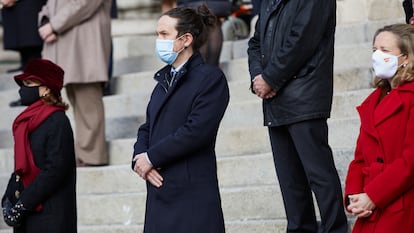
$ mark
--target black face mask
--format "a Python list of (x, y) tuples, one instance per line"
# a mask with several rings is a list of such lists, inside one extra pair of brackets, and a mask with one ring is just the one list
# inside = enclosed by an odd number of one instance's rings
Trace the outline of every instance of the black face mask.
[(19, 94), (21, 98), (21, 101), (22, 105), (28, 106), (32, 104), (40, 99), (39, 92), (39, 86), (37, 86), (29, 87), (22, 85), (19, 90)]

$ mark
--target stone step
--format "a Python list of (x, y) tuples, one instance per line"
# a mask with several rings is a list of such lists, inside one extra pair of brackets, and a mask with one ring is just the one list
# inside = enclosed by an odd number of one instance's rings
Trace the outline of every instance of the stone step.
[[(246, 156), (218, 159), (218, 172), (222, 198), (223, 209), (227, 225), (239, 229), (238, 224), (243, 223), (249, 225), (245, 220), (252, 220), (275, 219), (283, 221), (284, 213), (281, 199), (273, 166), (271, 154), (261, 154), (263, 155)], [(91, 227), (95, 225), (122, 225), (130, 227), (141, 225), (143, 221), (145, 194), (144, 182), (126, 166), (115, 166), (91, 168), (78, 168), (78, 213), (79, 225)], [(335, 159), (339, 172), (346, 166), (340, 166), (349, 163), (352, 150), (335, 151)], [(6, 180), (7, 176), (0, 181)], [(0, 188), (4, 189), (3, 184)]]
[[(227, 129), (220, 128), (217, 138), (216, 151), (218, 157), (235, 156), (271, 152), (270, 143), (268, 137), (267, 128), (259, 125), (255, 127), (251, 127)], [(354, 148), (357, 136), (359, 132), (359, 119), (355, 118), (349, 118), (351, 119), (336, 120), (332, 119), (328, 120), (329, 132), (329, 141), (332, 148)], [(133, 150), (133, 145), (136, 139), (130, 138), (132, 139), (120, 139), (109, 141), (110, 157), (110, 164), (129, 164)]]
[[(142, 224), (144, 219), (145, 203), (145, 192), (140, 193), (113, 194), (101, 195), (78, 195), (78, 224), (82, 225), (117, 224)], [(222, 204), (224, 216), (227, 221), (231, 221), (249, 219), (270, 219), (274, 218), (279, 219), (284, 219), (284, 211), (279, 189), (277, 185), (258, 185), (253, 187), (231, 188), (221, 189)], [(96, 213), (100, 213), (98, 216)]]
[[(250, 155), (234, 157), (217, 158), (219, 184), (221, 188), (236, 188), (259, 185), (272, 185), (277, 184), (273, 160), (271, 153)], [(79, 195), (100, 194), (118, 194), (139, 192), (145, 193), (146, 188), (145, 183), (137, 174), (133, 172), (129, 164), (127, 165), (119, 165), (96, 168), (78, 168), (77, 171), (78, 176), (77, 180), (78, 188), (77, 192)], [(261, 169), (251, 169), (252, 167)], [(6, 179), (8, 174), (4, 175)], [(234, 174), (240, 174), (237, 176)]]
[[(143, 55), (139, 56), (132, 56), (128, 58), (115, 60), (114, 75), (120, 77), (116, 77), (111, 80), (111, 85), (113, 89), (113, 92), (118, 94), (142, 91), (150, 92), (155, 84), (153, 78), (154, 72), (165, 65), (157, 58), (153, 55)], [(350, 68), (335, 68), (334, 85), (335, 92), (341, 91), (361, 89), (370, 87), (372, 78), (372, 74), (368, 66), (368, 61), (366, 66), (357, 66)], [(250, 77), (247, 62), (247, 58), (242, 58), (220, 63), (221, 67), (229, 82), (237, 81), (246, 82), (245, 87), (243, 87), (243, 93), (248, 90)], [(0, 90), (17, 89), (17, 86), (13, 78), (14, 74), (0, 74)], [(17, 92), (11, 94), (17, 96)]]
[[(281, 195), (278, 186), (274, 185), (260, 186), (239, 188), (221, 189), (222, 205), (224, 217), (227, 223), (236, 227), (235, 224), (246, 221), (274, 220), (283, 221), (285, 216)], [(82, 226), (104, 225), (122, 225), (126, 226), (143, 224), (145, 209), (145, 194), (135, 193), (129, 193), (118, 195), (78, 195), (78, 224)]]
[[(126, 186), (120, 189), (118, 180), (124, 180), (128, 176), (131, 183), (135, 183), (130, 179), (133, 179), (133, 173), (130, 167), (133, 149), (133, 144), (134, 140), (128, 139), (110, 141), (111, 166), (86, 168), (78, 168), (78, 172), (79, 176), (78, 181), (81, 185), (82, 189), (78, 190), (79, 193), (94, 193), (117, 192), (131, 192)], [(256, 182), (260, 182), (264, 184), (270, 184), (272, 179), (268, 179), (268, 175), (273, 175), (273, 172), (269, 173), (267, 169), (253, 176), (245, 176), (244, 172), (254, 166), (250, 166), (249, 163), (254, 164), (262, 164), (256, 167), (266, 167), (272, 162), (271, 155), (270, 145), (263, 142), (259, 144), (263, 146), (262, 151), (249, 153), (249, 150), (236, 149), (230, 154), (217, 148), (217, 160), (221, 185), (226, 187), (252, 185)], [(341, 177), (345, 174), (346, 167), (340, 164), (348, 164), (353, 152), (353, 147), (332, 147), (335, 159), (337, 162)], [(14, 160), (13, 159), (13, 150), (11, 149), (0, 149), (0, 174), (6, 179), (13, 169)], [(236, 181), (232, 178), (233, 171), (241, 172)], [(98, 180), (105, 181), (105, 186), (100, 183), (89, 184), (91, 180)], [(245, 166), (236, 166), (232, 168), (233, 164), (244, 164)], [(224, 142), (218, 141), (218, 145), (226, 143)], [(262, 135), (267, 138), (267, 131)], [(82, 185), (86, 182), (89, 185)]]
[[(225, 221), (225, 227), (227, 233), (286, 233), (286, 221), (277, 219), (252, 220), (242, 219), (244, 220), (230, 221)], [(81, 233), (134, 233), (143, 231), (143, 225), (139, 224), (117, 225), (110, 225), (102, 224), (98, 226), (94, 225), (86, 226), (78, 226), (78, 232)], [(11, 228), (4, 227), (4, 229), (0, 228), (0, 233), (12, 233)]]
[[(272, 185), (277, 183), (273, 162), (272, 154), (270, 152), (262, 154), (243, 155), (230, 157), (217, 157), (218, 175), (219, 182), (221, 188), (229, 188), (244, 187), (258, 185)], [(78, 168), (78, 194), (93, 194), (126, 193), (139, 191), (140, 192), (145, 192), (145, 183), (131, 169), (130, 164), (125, 165), (119, 165), (100, 168)], [(343, 149), (333, 150), (335, 162), (337, 167), (338, 173), (342, 181), (345, 179), (346, 173), (349, 163), (352, 159), (354, 150), (351, 148)], [(251, 169), (253, 168), (261, 168), (259, 169)]]
[[(13, 90), (17, 90), (18, 88), (18, 86), (14, 80), (13, 76), (19, 73), (1, 73), (0, 76), (0, 93), (3, 91), (12, 89)], [(16, 93), (18, 96), (17, 92)]]
[[(137, 128), (145, 119), (145, 112), (148, 101), (155, 82), (152, 78), (146, 77), (137, 77), (133, 74), (124, 76), (119, 83), (121, 85), (116, 85), (115, 89), (122, 92), (127, 88), (135, 84), (136, 91), (132, 93), (132, 89), (128, 94), (120, 95), (120, 94), (104, 97), (106, 122), (107, 128), (112, 130), (107, 130), (107, 139), (123, 138), (136, 135), (136, 130), (131, 129)], [(248, 81), (229, 81), (230, 95), (230, 103), (223, 121), (223, 125), (227, 127), (233, 127), (255, 125), (262, 120), (261, 100), (248, 91)], [(355, 107), (360, 104), (365, 97), (373, 90), (371, 89), (363, 89), (363, 90), (340, 92), (334, 95), (332, 114), (332, 118), (337, 118), (356, 117)], [(9, 102), (18, 98), (17, 89), (17, 84), (14, 90), (0, 91), (1, 100), (0, 106), (0, 129), (11, 130), (11, 125), (15, 118), (25, 107), (17, 107), (11, 108), (7, 106)], [(6, 141), (0, 142), (0, 148), (6, 145)], [(68, 112), (69, 117), (73, 119), (70, 109)], [(149, 72), (145, 72), (144, 75), (149, 75)], [(128, 131), (123, 134), (123, 130)]]
[(383, 26), (398, 23), (403, 23), (401, 18), (391, 18), (389, 19), (382, 19), (374, 20), (367, 22), (366, 21), (362, 22), (358, 22), (342, 24), (338, 24), (336, 28), (335, 41), (336, 45), (359, 44), (368, 43), (372, 43), (373, 37), (376, 31)]
[[(137, 8), (147, 9), (160, 5), (147, 0), (127, 0), (127, 3), (122, 3), (118, 4), (121, 11), (131, 9), (137, 15), (141, 15), (144, 17), (122, 17), (112, 20), (112, 31), (114, 47), (114, 53), (115, 65), (114, 70), (118, 71), (117, 66), (129, 57), (137, 57), (146, 54), (154, 55), (155, 29), (159, 14), (158, 11), (149, 15), (142, 12), (138, 13)], [(345, 53), (344, 57), (335, 55), (335, 64), (341, 63), (345, 66), (370, 62), (363, 62), (371, 52), (370, 45), (372, 42), (372, 37), (377, 28), (393, 23), (401, 22), (401, 19), (389, 19), (361, 23), (338, 25), (336, 32), (336, 40), (337, 54), (342, 53), (339, 48), (344, 47)], [(227, 61), (235, 58), (246, 57), (247, 39), (238, 41), (226, 41), (223, 46), (221, 61)], [(1, 43), (0, 62), (11, 61), (15, 62), (19, 60), (18, 53), (11, 51), (1, 51), (3, 47)], [(350, 47), (355, 45), (360, 46), (361, 44), (364, 49), (357, 49)], [(0, 37), (2, 40), (2, 31), (0, 26)]]
[[(132, 73), (121, 75), (111, 80), (111, 84), (114, 93), (118, 94), (151, 92), (155, 84), (153, 77), (156, 70), (160, 69), (164, 65), (159, 63), (158, 67), (153, 66), (153, 70), (141, 71), (135, 71)], [(250, 76), (247, 63), (247, 58), (242, 58), (224, 62), (222, 62), (220, 66), (225, 74), (230, 86), (231, 96), (232, 99), (244, 99), (250, 95), (246, 94), (251, 92), (249, 91), (250, 83)], [(366, 65), (365, 67), (339, 68), (335, 69), (334, 76), (334, 92), (336, 93), (344, 91), (364, 89), (371, 87), (372, 74), (369, 68)], [(134, 66), (133, 61), (129, 65)]]
[[(117, 165), (101, 167), (86, 167), (77, 169), (77, 195), (82, 197), (99, 196), (117, 196), (121, 198), (126, 194), (135, 193), (144, 195), (146, 191), (145, 182), (135, 173), (131, 169), (130, 164), (125, 165)], [(217, 171), (220, 188), (224, 190), (233, 189), (243, 189), (247, 187), (263, 186), (271, 185), (278, 186), (278, 182), (276, 176), (271, 152), (263, 154), (257, 154), (232, 157), (219, 157), (217, 160)], [(348, 149), (333, 150), (334, 158), (340, 179), (344, 184), (344, 182), (348, 166), (353, 157), (353, 149)], [(4, 171), (0, 172), (0, 190), (5, 190), (10, 173), (12, 169), (7, 167), (8, 172)], [(6, 159), (10, 161), (11, 156)], [(84, 205), (79, 201), (80, 205)]]
[[(155, 36), (148, 36), (136, 35), (134, 36), (129, 36), (114, 39), (114, 55), (115, 61), (121, 61), (126, 62), (126, 60), (134, 59), (134, 57), (146, 55), (152, 59), (157, 59), (154, 51), (155, 45)], [(372, 48), (371, 42), (364, 42), (366, 43), (350, 44), (337, 44), (335, 47), (335, 56), (334, 61), (335, 69), (349, 69), (355, 67), (370, 67)], [(224, 41), (220, 59), (221, 63), (235, 59), (247, 57), (248, 40), (230, 41)], [(134, 71), (123, 70), (122, 71), (118, 71), (118, 73), (130, 73)], [(124, 67), (124, 69), (130, 68), (134, 69), (133, 65), (132, 67)], [(115, 62), (115, 68), (118, 63), (120, 62)]]
[[(133, 225), (139, 225), (143, 224), (145, 209), (145, 192), (133, 193), (96, 195), (77, 195), (78, 209), (78, 225), (82, 226), (105, 225), (122, 225), (126, 226)], [(220, 190), (222, 199), (222, 204), (223, 212), (226, 222), (237, 222), (249, 220), (273, 219), (284, 220), (284, 211), (280, 191), (278, 185), (259, 185), (251, 187), (233, 188), (224, 188)], [(0, 229), (6, 227), (0, 225)]]
[[(270, 152), (270, 146), (267, 132), (265, 127), (256, 127), (254, 128), (244, 128), (224, 130), (220, 129), (218, 135), (216, 147), (216, 153), (218, 157), (253, 154)], [(136, 140), (134, 137), (129, 139), (118, 139), (108, 142), (110, 157), (110, 164), (114, 165), (119, 164), (130, 164), (133, 151), (133, 146)]]
[(337, 119), (352, 118), (359, 117), (359, 116), (355, 108), (360, 105), (363, 101), (374, 89), (370, 88), (371, 89), (364, 89), (356, 90), (352, 91), (340, 92), (335, 93), (332, 103), (331, 118), (332, 120)]
[[(233, 82), (230, 89), (230, 102), (223, 119), (222, 124), (223, 126), (232, 128), (239, 127), (245, 127), (263, 124), (262, 103), (260, 99), (250, 93), (246, 95), (249, 91), (244, 90), (245, 94), (245, 98), (242, 98), (240, 93), (240, 100), (234, 95), (236, 92), (240, 92), (247, 88), (243, 85), (235, 86)], [(374, 90), (372, 89), (361, 89), (361, 90), (341, 92), (334, 94), (331, 115), (331, 119), (336, 120), (336, 119), (353, 118), (358, 117), (355, 107), (360, 105), (365, 98)]]
[(11, 126), (10, 129), (0, 129), (0, 148), (12, 148), (14, 144), (13, 139), (12, 131), (11, 130)]
[[(271, 152), (267, 129), (267, 128), (258, 124), (258, 126), (230, 128), (220, 128), (217, 137), (216, 151), (218, 157), (235, 156)], [(359, 127), (360, 123), (358, 118), (348, 118), (344, 119), (328, 119), (329, 133), (329, 141), (332, 148), (353, 148), (355, 145), (356, 139), (359, 132)], [(119, 139), (114, 139), (108, 142), (111, 165), (130, 164), (131, 157), (133, 152), (133, 146), (136, 141), (135, 136)], [(0, 156), (12, 158), (13, 154), (12, 148), (13, 144), (10, 135), (10, 145), (7, 145), (6, 149), (0, 149)], [(11, 170), (13, 162), (2, 160), (2, 162), (7, 163), (7, 168)], [(135, 127), (131, 127), (130, 134), (137, 130), (139, 126)]]
[[(124, 123), (130, 122), (134, 125), (145, 120), (145, 112), (155, 81), (150, 78), (137, 78), (130, 75), (131, 78), (125, 77), (126, 82), (117, 82), (123, 84), (115, 87), (118, 91), (127, 94), (120, 94), (104, 97), (105, 111), (105, 115), (107, 119), (107, 125), (108, 129), (120, 126)], [(223, 122), (227, 122), (233, 127), (256, 124), (262, 120), (261, 100), (251, 93), (248, 89), (248, 81), (244, 81), (236, 82), (234, 81), (229, 83), (230, 91), (230, 103), (225, 115)], [(354, 91), (338, 92), (334, 94), (332, 112), (332, 118), (336, 119), (356, 116), (355, 107), (360, 104), (373, 89), (363, 89)], [(0, 91), (0, 109), (0, 129), (11, 129), (11, 125), (15, 118), (25, 107), (16, 107), (12, 108), (8, 107), (9, 102), (18, 99), (17, 86), (14, 90)], [(108, 131), (108, 139), (118, 138), (119, 132)], [(136, 91), (127, 93), (123, 90), (134, 84), (135, 82)], [(67, 114), (72, 118), (71, 109)], [(252, 118), (260, 120), (251, 120)], [(121, 128), (117, 131), (123, 130)]]

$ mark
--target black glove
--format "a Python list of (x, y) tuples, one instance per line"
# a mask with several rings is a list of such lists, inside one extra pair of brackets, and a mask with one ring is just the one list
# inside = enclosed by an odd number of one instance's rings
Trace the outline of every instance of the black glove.
[(27, 209), (25, 208), (20, 200), (13, 206), (12, 205), (8, 198), (5, 201), (3, 209), (3, 214), (4, 220), (6, 224), (12, 227), (16, 227), (20, 226), (23, 218), (27, 211)]
[(13, 206), (8, 197), (4, 196), (2, 199), (2, 208), (3, 218), (6, 219), (7, 214)]

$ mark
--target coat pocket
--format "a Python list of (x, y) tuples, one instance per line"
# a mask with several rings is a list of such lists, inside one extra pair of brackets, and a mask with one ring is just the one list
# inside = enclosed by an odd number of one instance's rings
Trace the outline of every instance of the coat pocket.
[(390, 212), (396, 212), (404, 209), (404, 197), (402, 197), (404, 196), (400, 197), (387, 206), (384, 210)]
[(370, 166), (364, 167), (362, 171), (365, 176), (364, 182), (364, 186), (365, 186), (371, 182), (377, 176), (382, 172), (384, 168), (384, 164), (379, 162), (373, 162), (375, 163), (371, 163)]

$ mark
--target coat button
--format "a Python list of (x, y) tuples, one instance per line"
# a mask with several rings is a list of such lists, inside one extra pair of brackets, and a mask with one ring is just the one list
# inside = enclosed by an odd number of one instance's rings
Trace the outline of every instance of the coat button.
[(380, 157), (378, 157), (377, 160), (378, 163), (384, 163), (383, 159)]

